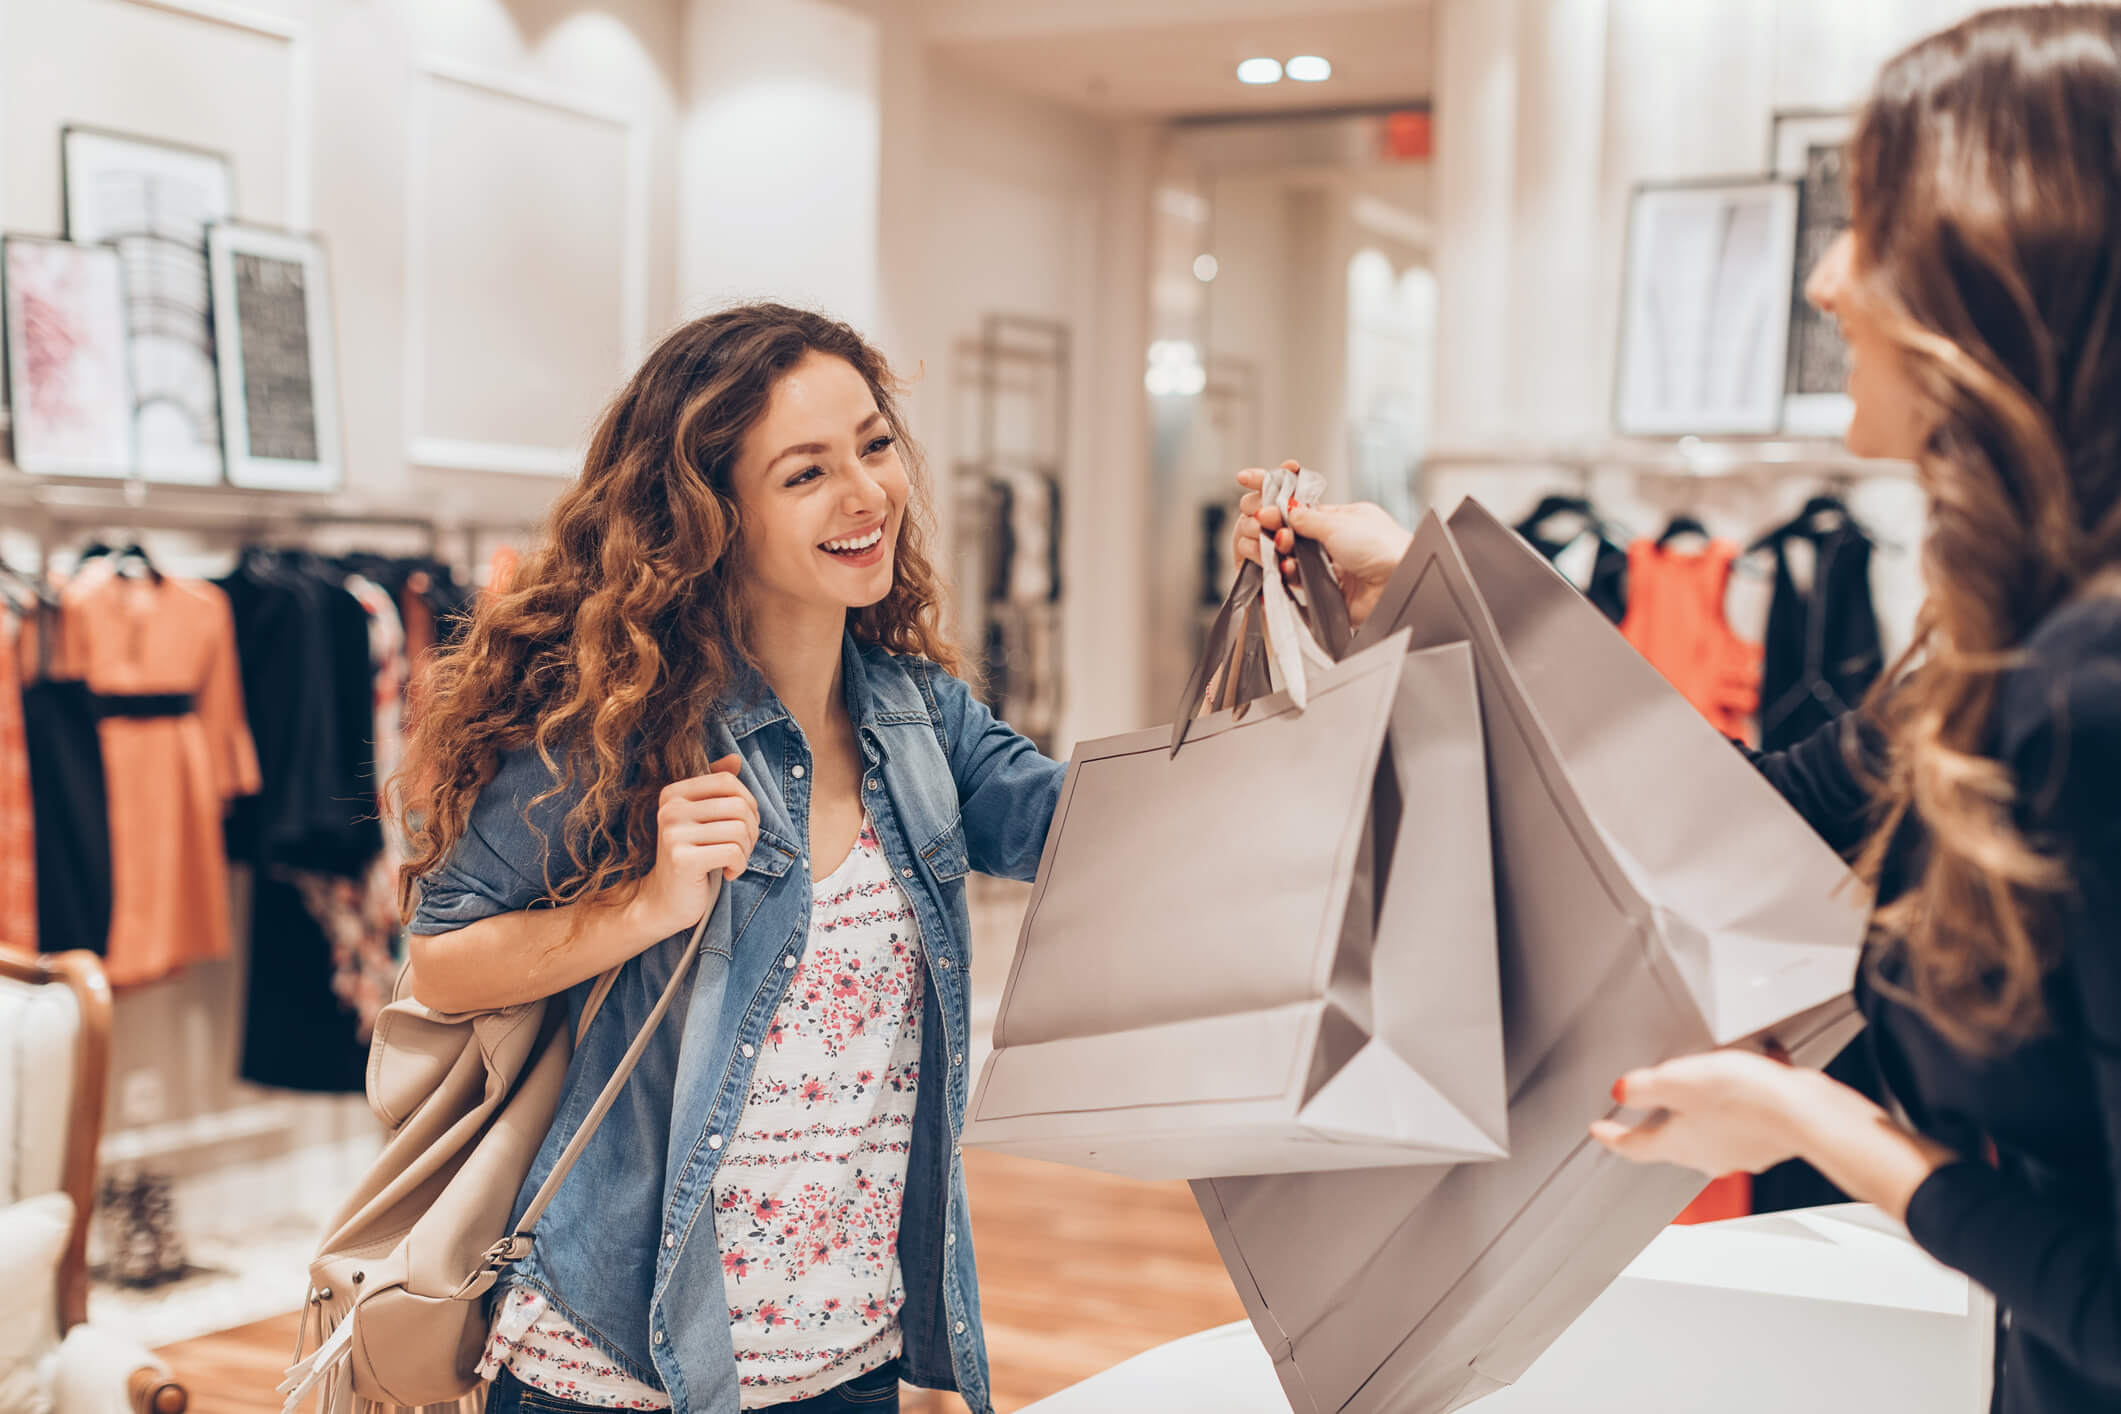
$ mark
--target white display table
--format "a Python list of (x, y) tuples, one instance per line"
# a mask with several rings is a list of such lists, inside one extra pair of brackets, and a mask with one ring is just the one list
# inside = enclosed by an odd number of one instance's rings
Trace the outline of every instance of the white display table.
[[(1850, 1205), (1667, 1230), (1515, 1385), (1470, 1405), (1480, 1414), (1982, 1414), (1987, 1409), (1993, 1308), (1979, 1288), (1928, 1258), (1895, 1225), (1870, 1208)], [(1176, 1340), (1028, 1407), (1026, 1414), (1291, 1414), (1268, 1357), (1246, 1322)]]

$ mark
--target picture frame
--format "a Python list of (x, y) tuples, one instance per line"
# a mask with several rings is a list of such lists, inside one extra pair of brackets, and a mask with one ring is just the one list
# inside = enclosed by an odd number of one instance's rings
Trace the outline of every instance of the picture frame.
[(343, 486), (343, 460), (333, 315), (327, 252), (317, 236), (227, 221), (210, 226), (207, 239), (214, 314), (223, 446), (229, 484), (246, 489), (335, 492)]
[(12, 460), (23, 473), (42, 476), (122, 478), (133, 475), (135, 428), (122, 260), (113, 247), (10, 234), (0, 236), (0, 342), (4, 344)]
[(1854, 406), (1846, 391), (1850, 357), (1834, 320), (1811, 306), (1804, 293), (1809, 274), (1849, 222), (1844, 149), (1855, 128), (1855, 113), (1846, 110), (1787, 110), (1774, 114), (1769, 164), (1776, 176), (1799, 182), (1799, 222), (1792, 288), (1792, 319), (1783, 430), (1795, 436), (1837, 438), (1846, 434)]
[(1798, 184), (1767, 176), (1639, 185), (1631, 194), (1614, 421), (1620, 435), (1642, 437), (1771, 435), (1780, 429), (1784, 414), (1790, 321), (1789, 281), (1797, 233)]
[(139, 477), (150, 482), (196, 485), (222, 482), (224, 470), (206, 247), (206, 227), (235, 216), (234, 178), (228, 158), (219, 152), (80, 125), (68, 125), (61, 132), (65, 234), (70, 241), (112, 244), (123, 262), (128, 306), (129, 353), (135, 408), (135, 453)]

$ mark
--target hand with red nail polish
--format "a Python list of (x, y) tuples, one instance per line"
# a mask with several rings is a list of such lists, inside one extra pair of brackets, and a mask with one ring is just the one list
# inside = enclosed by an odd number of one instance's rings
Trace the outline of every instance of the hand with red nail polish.
[(1800, 1070), (1753, 1053), (1722, 1051), (1683, 1058), (1621, 1077), (1612, 1088), (1614, 1103), (1655, 1113), (1637, 1124), (1602, 1118), (1591, 1125), (1591, 1134), (1615, 1153), (1638, 1162), (1676, 1164), (1713, 1176), (1738, 1171), (1756, 1172), (1799, 1154), (1812, 1089), (1827, 1082), (1815, 1072)]

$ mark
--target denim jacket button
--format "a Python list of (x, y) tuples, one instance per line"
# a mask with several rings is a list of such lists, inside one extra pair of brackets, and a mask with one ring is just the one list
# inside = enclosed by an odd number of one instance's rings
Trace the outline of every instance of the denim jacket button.
[(872, 777), (867, 783), (867, 788), (872, 791), (880, 790), (880, 782)]
[(948, 970), (951, 966), (951, 960), (946, 956), (938, 958), (938, 966), (944, 970)]
[(946, 1246), (954, 1246), (955, 1242), (955, 1233), (946, 1234)]
[(797, 961), (795, 955), (791, 953), (785, 956), (783, 960), (783, 966), (787, 969), (792, 969), (796, 967)]
[(957, 1334), (961, 1335), (965, 1333), (967, 1328), (966, 1323), (962, 1321), (957, 1321), (954, 1328)]
[(909, 879), (914, 878), (914, 870), (909, 867), (901, 870), (902, 877)]
[(666, 1248), (674, 1248), (676, 1244), (676, 1240), (675, 1235), (666, 1233), (664, 1244)]
[(806, 771), (802, 765), (798, 764), (791, 767), (791, 773), (792, 777), (799, 780), (805, 777)]
[(740, 1048), (742, 1054), (744, 1058), (749, 1059), (754, 1057), (755, 1053), (754, 1047), (748, 1043), (744, 1043)]
[(663, 1345), (665, 1338), (665, 1332), (658, 1330), (653, 1334), (653, 1343), (658, 1346)]
[(708, 1146), (714, 1150), (719, 1150), (723, 1145), (723, 1139), (721, 1135), (717, 1134), (711, 1134), (708, 1138)]

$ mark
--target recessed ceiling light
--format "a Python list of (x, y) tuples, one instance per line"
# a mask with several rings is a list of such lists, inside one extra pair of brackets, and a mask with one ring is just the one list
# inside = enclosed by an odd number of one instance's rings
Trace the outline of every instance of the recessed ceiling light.
[(1257, 57), (1245, 60), (1237, 68), (1237, 77), (1242, 83), (1258, 85), (1271, 84), (1279, 81), (1283, 74), (1282, 65), (1271, 57)]
[(1192, 265), (1192, 270), (1197, 280), (1203, 283), (1213, 282), (1219, 271), (1219, 263), (1213, 253), (1202, 253), (1196, 257)]
[(1320, 82), (1330, 78), (1332, 71), (1329, 61), (1322, 57), (1314, 55), (1303, 55), (1290, 58), (1286, 66), (1286, 76), (1292, 80), (1304, 82)]

